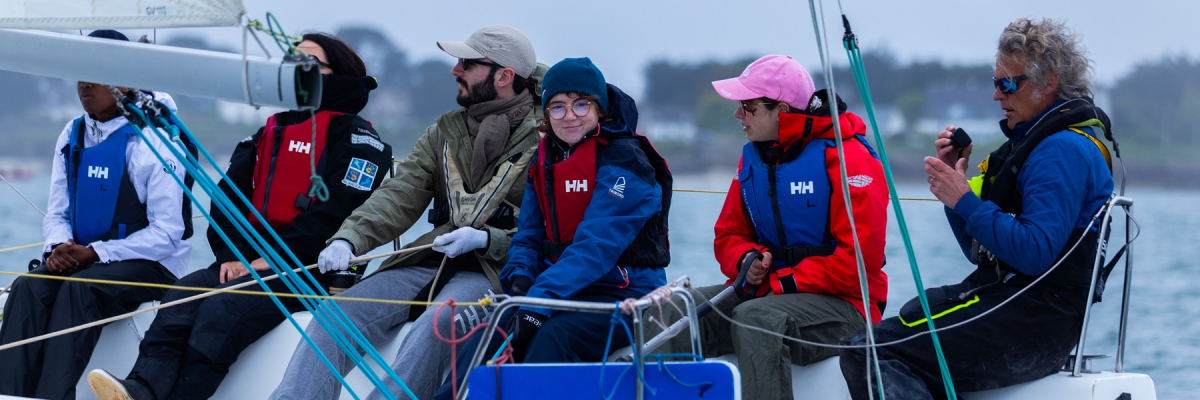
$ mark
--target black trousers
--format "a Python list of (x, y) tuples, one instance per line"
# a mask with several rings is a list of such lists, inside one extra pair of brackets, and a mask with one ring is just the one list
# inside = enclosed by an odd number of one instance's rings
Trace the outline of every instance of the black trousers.
[[(9, 297), (4, 306), (4, 318), (0, 333), (0, 344), (6, 344), (95, 321), (135, 310), (141, 303), (161, 298), (165, 289), (63, 281), (59, 280), (21, 277), (14, 281)], [(0, 392), (7, 395), (53, 399), (74, 399), (76, 385), (88, 363), (102, 331), (100, 326), (0, 351)], [(128, 260), (110, 263), (96, 263), (66, 274), (78, 278), (130, 281), (148, 283), (171, 284), (177, 279), (173, 274), (157, 262), (145, 260)], [(43, 266), (30, 272), (42, 275), (54, 275)]]
[[(1040, 287), (1035, 287), (982, 318), (957, 328), (937, 333), (956, 391), (965, 392), (993, 389), (1031, 381), (1050, 375), (1060, 370), (1077, 342), (1082, 324), (1082, 311), (1068, 298), (1083, 299), (1087, 293), (1068, 292)], [(927, 335), (903, 343), (879, 348), (880, 378), (873, 373), (869, 390), (866, 378), (869, 356), (865, 349), (842, 349), (840, 364), (853, 399), (868, 399), (868, 390), (877, 392), (875, 382), (882, 378), (883, 390), (890, 399), (947, 399), (932, 339)], [(935, 325), (940, 328), (980, 315), (1013, 295), (1020, 289), (1019, 285), (1002, 283), (984, 286), (986, 282), (995, 282), (995, 276), (974, 278), (978, 272), (960, 284), (926, 289)], [(877, 343), (892, 341), (928, 330), (918, 299), (914, 298), (904, 305), (899, 316), (884, 320), (874, 326)], [(859, 330), (842, 339), (842, 344), (866, 344), (865, 330)], [(975, 289), (974, 293), (962, 298), (961, 294)]]
[[(153, 391), (158, 399), (206, 399), (212, 396), (242, 351), (285, 320), (285, 316), (268, 296), (233, 294), (219, 294), (207, 298), (160, 310), (140, 345), (138, 358), (128, 378), (141, 380)], [(249, 275), (219, 284), (219, 264), (214, 263), (209, 268), (193, 272), (178, 281), (176, 285), (195, 287), (226, 287), (255, 279)], [(171, 290), (164, 295), (163, 303), (199, 294), (195, 291)], [(279, 297), (279, 301), (292, 313), (305, 310), (299, 299)], [(291, 293), (279, 278), (266, 282), (273, 292)], [(325, 275), (315, 275), (322, 286), (327, 287), (329, 282)], [(250, 285), (241, 290), (262, 290), (260, 285)], [(274, 275), (272, 271), (259, 271), (263, 277)]]

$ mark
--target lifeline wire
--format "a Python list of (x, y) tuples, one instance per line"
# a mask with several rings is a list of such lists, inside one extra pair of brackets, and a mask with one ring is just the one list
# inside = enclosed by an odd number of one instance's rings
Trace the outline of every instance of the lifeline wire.
[(16, 187), (1, 174), (0, 175), (0, 179), (4, 180), (5, 183), (11, 188), (23, 199), (31, 206), (40, 213), (44, 216), (47, 215), (31, 201), (19, 191)]
[[(953, 388), (953, 384), (937, 334), (937, 330), (929, 306), (920, 272), (902, 208), (899, 202), (899, 197), (893, 184), (889, 184), (888, 188), (894, 210), (916, 287), (919, 300), (933, 343), (938, 360), (940, 371), (949, 399), (956, 399), (956, 394)], [(858, 45), (856, 36), (852, 32), (848, 19), (843, 12), (842, 17), (845, 33), (843, 41), (858, 88), (872, 126), (879, 155), (883, 165), (886, 179), (889, 183), (893, 183), (894, 179), (885, 145), (879, 132), (865, 68)]]
[[(720, 311), (719, 307), (712, 307), (713, 312), (722, 318), (737, 326), (797, 343), (810, 346), (841, 349), (863, 349), (873, 347), (884, 347), (903, 343), (920, 337), (950, 330), (963, 326), (986, 316), (1020, 296), (1035, 286), (1063, 263), (1085, 238), (1077, 239), (1063, 256), (1040, 276), (1005, 300), (976, 316), (963, 321), (933, 330), (919, 332), (909, 336), (889, 342), (877, 343), (873, 345), (849, 345), (831, 344), (809, 341), (792, 337), (736, 321), (730, 316)], [(1106, 209), (1112, 207), (1111, 200), (1093, 216), (1085, 230), (1090, 230), (1104, 213)], [(698, 292), (693, 291), (693, 295), (705, 302), (710, 301)], [(1141, 229), (1135, 222), (1139, 233)]]
[[(280, 269), (279, 265), (287, 265), (281, 258), (253, 228), (245, 217), (232, 206), (231, 201), (204, 172), (196, 173), (199, 168), (198, 161), (189, 154), (181, 156), (179, 150), (173, 146), (166, 146), (176, 157), (188, 161), (182, 164), (197, 177), (197, 180), (206, 191), (210, 191), (210, 197), (214, 199), (214, 203), (233, 221), (240, 234), (252, 239), (251, 244), (258, 253), (267, 255), (268, 264), (278, 273), (285, 276), (282, 281), (291, 291), (300, 291), (312, 294), (313, 292), (302, 279), (293, 275), (286, 269)], [(315, 307), (315, 302), (300, 299), (302, 305), (313, 313), (314, 318), (322, 328), (326, 329), (337, 344), (359, 367), (366, 367), (362, 364), (362, 359), (339, 331), (331, 331), (322, 308)], [(156, 122), (172, 131), (174, 139), (178, 140), (180, 129), (193, 143), (197, 142), (194, 136), (178, 119), (169, 108), (156, 106), (152, 107), (160, 113)], [(334, 321), (340, 325), (361, 344), (368, 343), (358, 330), (350, 323), (335, 302), (330, 302), (328, 309), (332, 312)], [(307, 335), (276, 298), (271, 300), (281, 309), (311, 347), (316, 348)], [(232, 190), (257, 219), (264, 220), (240, 191)], [(361, 347), (380, 365), (386, 365), (375, 349), (368, 344)], [(223, 178), (228, 182), (228, 178), (220, 169), (207, 151), (201, 146), (196, 145)], [(364, 371), (369, 379), (378, 387), (383, 387), (381, 381), (373, 376), (373, 372)], [(270, 291), (261, 280), (256, 271), (247, 269), (266, 291)], [(130, 112), (144, 118), (145, 114), (135, 106), (127, 106)], [(400, 385), (402, 389), (408, 390), (390, 368), (384, 368)], [(279, 243), (284, 244), (274, 230), (268, 228), (267, 232)], [(293, 253), (284, 245), (283, 248), (296, 264), (300, 264)], [(317, 353), (332, 371), (332, 365), (318, 349)], [(310, 281), (316, 282), (315, 278), (305, 270), (300, 270)], [(230, 242), (222, 230), (216, 229), (225, 241)], [(390, 392), (382, 391), (384, 397), (394, 398)], [(164, 133), (162, 129), (152, 129), (161, 137)], [(247, 264), (249, 263), (238, 253), (240, 261)], [(155, 148), (151, 148), (162, 161), (162, 157)], [(191, 191), (185, 187), (183, 191), (192, 197)], [(183, 182), (174, 175), (181, 188)], [(324, 294), (324, 290), (317, 285), (317, 290)], [(161, 117), (164, 115), (169, 119), (169, 123)], [(147, 140), (143, 134), (140, 130), (138, 134), (143, 136), (143, 140)], [(349, 390), (352, 396), (357, 398), (356, 394)], [(260, 241), (266, 249), (259, 247)], [(211, 216), (205, 214), (212, 223)], [(165, 142), (171, 142), (162, 137)], [(291, 280), (297, 281), (294, 285)]]
[[(814, 0), (809, 0), (815, 34), (818, 48), (824, 70), (825, 79), (828, 87), (828, 102), (833, 120), (833, 127), (838, 158), (843, 197), (852, 236), (861, 292), (868, 344), (873, 345), (875, 341), (867, 275), (860, 242), (857, 231), (848, 181), (848, 176), (843, 143), (841, 126), (836, 91), (832, 74), (832, 68), (826, 56), (828, 49), (827, 42), (822, 34), (825, 25), (821, 19), (823, 15), (823, 1), (822, 8), (819, 12)], [(877, 350), (873, 347), (868, 350), (874, 363), (876, 375), (880, 375)], [(886, 400), (886, 396), (883, 391), (882, 379), (876, 379), (881, 399)], [(871, 369), (869, 365), (866, 369), (866, 377), (867, 387), (871, 386)], [(869, 389), (868, 394), (870, 399), (875, 398)]]

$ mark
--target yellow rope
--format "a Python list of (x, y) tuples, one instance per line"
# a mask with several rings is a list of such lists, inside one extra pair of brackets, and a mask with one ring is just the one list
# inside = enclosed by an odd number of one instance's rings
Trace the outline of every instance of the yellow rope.
[[(0, 271), (0, 275), (7, 275), (26, 278), (49, 279), (65, 281), (99, 284), (105, 284), (155, 288), (170, 290), (177, 290), (201, 292), (213, 292), (265, 296), (274, 296), (284, 298), (300, 298), (324, 300), (329, 299), (386, 304), (431, 306), (442, 304), (429, 301), (418, 301), (392, 300), (338, 296), (307, 295), (292, 293), (282, 293), (278, 292), (270, 293), (259, 291), (222, 288), (197, 287), (127, 281), (95, 279), (53, 275), (35, 274)], [(483, 305), (479, 302), (456, 302), (455, 305), (468, 306)]]
[(10, 247), (8, 248), (0, 249), (0, 253), (10, 251), (23, 249), (32, 247), (39, 246), (44, 244), (44, 242), (37, 242), (39, 243), (35, 243), (18, 246)]

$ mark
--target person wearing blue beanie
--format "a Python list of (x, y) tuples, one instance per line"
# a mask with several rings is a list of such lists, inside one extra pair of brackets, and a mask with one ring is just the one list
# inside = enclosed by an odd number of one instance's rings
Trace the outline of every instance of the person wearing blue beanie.
[[(633, 99), (606, 80), (589, 58), (566, 58), (547, 70), (542, 83), (545, 123), (539, 129), (545, 132), (529, 170), (517, 226), (500, 279), (505, 295), (611, 304), (625, 299), (642, 297), (666, 283), (665, 268), (670, 260), (667, 231), (672, 182), (670, 170), (646, 137), (636, 133), (638, 113)], [(506, 349), (515, 361), (526, 363), (600, 362), (614, 350), (630, 344), (627, 335), (614, 333), (607, 349), (612, 316), (604, 314), (567, 311), (531, 306), (524, 306), (495, 317), (509, 339)], [(456, 376), (446, 382), (433, 398), (448, 400), (463, 376)], [(457, 361), (457, 371), (470, 371), (472, 354), (463, 351)], [(487, 354), (495, 354), (506, 341), (496, 334), (488, 344)], [(474, 335), (462, 348), (476, 349), (482, 339)], [(547, 397), (562, 397), (560, 392)]]
[(575, 93), (595, 97), (596, 104), (603, 113), (608, 114), (609, 104), (606, 81), (603, 74), (592, 62), (587, 56), (578, 58), (567, 58), (552, 66), (546, 74), (543, 82), (542, 105), (543, 109), (555, 95), (563, 93)]

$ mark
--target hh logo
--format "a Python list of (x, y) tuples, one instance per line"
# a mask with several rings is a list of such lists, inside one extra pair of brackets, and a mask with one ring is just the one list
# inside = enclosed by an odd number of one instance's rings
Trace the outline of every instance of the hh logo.
[(805, 182), (794, 182), (790, 183), (790, 188), (791, 194), (810, 194), (814, 193), (813, 181), (809, 181)]
[(588, 191), (588, 180), (566, 180), (565, 183), (565, 190), (567, 193), (574, 192), (584, 192)]
[(108, 175), (109, 169), (106, 167), (100, 167), (88, 166), (88, 177), (93, 178), (108, 179)]
[(294, 152), (310, 154), (311, 147), (311, 143), (295, 141), (290, 141), (288, 150)]

